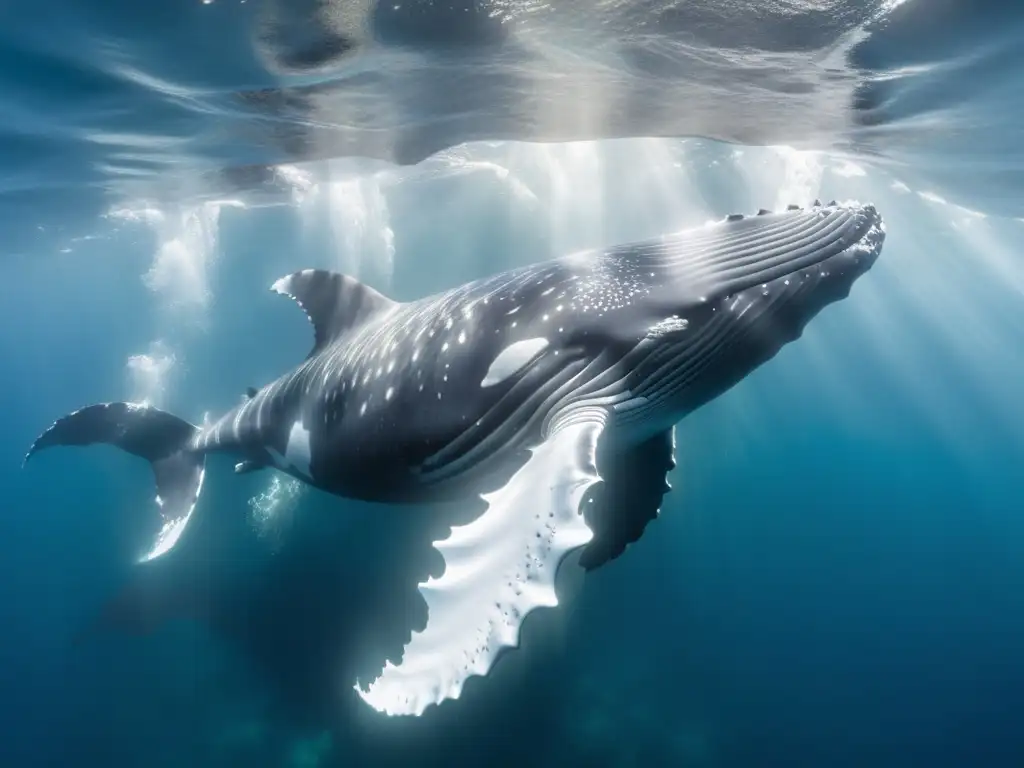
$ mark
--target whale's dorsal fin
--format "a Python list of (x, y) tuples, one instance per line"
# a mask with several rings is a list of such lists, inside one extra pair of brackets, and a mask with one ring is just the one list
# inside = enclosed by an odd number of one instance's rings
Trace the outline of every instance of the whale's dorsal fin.
[(314, 328), (314, 347), (310, 354), (314, 354), (341, 335), (364, 322), (367, 318), (392, 308), (396, 303), (372, 288), (349, 276), (324, 270), (308, 269), (282, 277), (271, 286), (271, 291), (288, 296), (301, 306)]

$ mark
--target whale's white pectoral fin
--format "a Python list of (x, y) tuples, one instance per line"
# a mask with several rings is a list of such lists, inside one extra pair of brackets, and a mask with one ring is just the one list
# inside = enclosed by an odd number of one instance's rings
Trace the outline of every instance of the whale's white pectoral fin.
[(596, 447), (607, 417), (603, 409), (592, 408), (565, 414), (502, 489), (483, 497), (488, 506), (482, 515), (467, 525), (453, 528), (449, 538), (434, 543), (446, 562), (443, 575), (419, 585), (429, 610), (426, 629), (413, 635), (398, 666), (387, 662), (380, 676), (364, 690), (357, 683), (356, 690), (376, 710), (392, 715), (420, 715), (427, 706), (459, 697), (468, 677), (488, 674), (502, 649), (518, 646), (521, 625), (528, 614), (540, 606), (556, 606), (555, 579), (558, 567), (568, 553), (588, 543), (593, 536), (580, 510), (588, 489), (600, 480), (596, 466)]

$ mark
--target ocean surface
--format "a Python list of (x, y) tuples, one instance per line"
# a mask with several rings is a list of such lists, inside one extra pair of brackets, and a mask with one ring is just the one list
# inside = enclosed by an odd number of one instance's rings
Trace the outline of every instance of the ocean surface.
[[(751, 768), (844, 767), (1017, 768), (1024, 765), (1024, 18), (1024, 4), (1007, 0), (138, 0), (12, 0), (0, 6), (0, 544), (0, 766), (77, 768), (427, 766)], [(52, 450), (21, 467), (28, 446), (56, 417), (96, 401), (143, 399), (198, 423), (304, 359), (312, 340), (304, 314), (267, 288), (281, 275), (310, 266), (344, 271), (403, 301), (519, 264), (817, 198), (873, 202), (887, 221), (886, 249), (872, 271), (772, 361), (680, 424), (674, 486), (659, 518), (624, 555), (576, 584), (536, 645), (459, 700), (412, 719), (378, 717), (351, 688), (397, 654), (426, 609), (414, 586), (433, 565), (429, 542), (444, 535), (428, 509), (393, 508), (328, 498), (270, 470), (236, 477), (228, 460), (211, 460), (199, 515), (174, 553), (143, 568), (133, 564), (154, 510), (152, 478), (142, 462), (106, 447)]]

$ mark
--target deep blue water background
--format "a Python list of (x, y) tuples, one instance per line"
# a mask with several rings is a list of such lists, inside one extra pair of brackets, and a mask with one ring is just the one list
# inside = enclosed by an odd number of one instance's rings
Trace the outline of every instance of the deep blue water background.
[[(371, 24), (319, 22), (315, 4), (63, 2), (0, 8), (0, 352), (5, 423), (0, 435), (0, 627), (0, 764), (15, 766), (313, 765), (1024, 766), (1024, 474), (1024, 236), (1023, 11), (1012, 4), (913, 0), (887, 13), (879, 4), (636, 3), (607, 6), (504, 4), (510, 19), (496, 27), (477, 3), (407, 4), (408, 18), (371, 3)], [(399, 648), (422, 611), (414, 586), (432, 565), (429, 545), (442, 524), (427, 510), (382, 510), (280, 485), (274, 521), (257, 525), (250, 502), (271, 488), (268, 473), (234, 477), (229, 461), (211, 461), (200, 516), (174, 555), (146, 570), (130, 565), (153, 503), (150, 475), (139, 461), (108, 449), (52, 451), (20, 469), (26, 447), (55, 417), (92, 402), (143, 396), (196, 421), (304, 358), (311, 340), (303, 314), (266, 288), (285, 272), (316, 265), (349, 271), (402, 300), (579, 247), (616, 242), (813, 197), (871, 200), (886, 217), (889, 235), (878, 265), (777, 358), (680, 425), (675, 489), (660, 518), (623, 557), (593, 574), (511, 670), (418, 721), (380, 721), (358, 703), (350, 682)], [(89, 629), (103, 604), (126, 593), (153, 610), (152, 632)]]

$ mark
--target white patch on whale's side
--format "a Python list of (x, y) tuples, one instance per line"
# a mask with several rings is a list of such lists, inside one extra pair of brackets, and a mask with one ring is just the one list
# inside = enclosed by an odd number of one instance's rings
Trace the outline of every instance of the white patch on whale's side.
[(306, 478), (311, 478), (310, 470), (311, 456), (309, 437), (310, 433), (303, 425), (301, 419), (297, 419), (292, 426), (283, 457), (274, 447), (267, 447), (268, 452), (274, 460), (278, 468), (283, 470), (294, 469)]
[(414, 632), (398, 666), (387, 661), (380, 676), (365, 689), (355, 685), (360, 696), (376, 710), (392, 715), (420, 715), (427, 706), (459, 697), (468, 677), (488, 674), (503, 649), (518, 647), (522, 622), (537, 607), (558, 605), (554, 581), (560, 564), (569, 553), (588, 543), (594, 537), (580, 509), (587, 490), (601, 479), (596, 468), (595, 450), (608, 416), (602, 408), (589, 408), (563, 415), (528, 460), (499, 491), (482, 496), (489, 506), (481, 516), (467, 525), (453, 527), (449, 537), (434, 544), (445, 560), (444, 574), (419, 585), (428, 607), (428, 622), (423, 632)]
[(290, 432), (288, 442), (286, 447), (285, 456), (290, 465), (306, 477), (310, 477), (311, 454), (309, 437), (310, 433), (303, 425), (301, 419), (297, 419), (294, 423)]
[(493, 386), (516, 374), (532, 361), (536, 356), (548, 346), (548, 339), (539, 337), (516, 342), (503, 349), (493, 361), (481, 383), (481, 387)]

